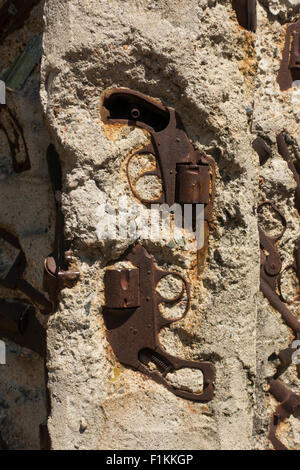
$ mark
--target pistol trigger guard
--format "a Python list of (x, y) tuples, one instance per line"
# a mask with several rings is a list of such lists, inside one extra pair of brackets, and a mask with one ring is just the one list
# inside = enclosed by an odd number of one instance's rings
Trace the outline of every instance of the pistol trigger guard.
[[(163, 192), (156, 198), (147, 200), (149, 199), (142, 198), (135, 188), (136, 184), (138, 180), (146, 176), (157, 176), (161, 181), (162, 177), (161, 172), (157, 161), (157, 157), (154, 148), (151, 142), (150, 144), (134, 153), (130, 156), (127, 162), (126, 170), (128, 182), (131, 190), (134, 195), (138, 200), (144, 204), (151, 204), (155, 203), (159, 204), (163, 203), (164, 198), (163, 196)], [(132, 182), (132, 180), (129, 175), (129, 166), (132, 158), (138, 155), (143, 155), (146, 154), (151, 154), (155, 157), (156, 161), (156, 165), (155, 169), (151, 170), (142, 171)]]
[(261, 229), (260, 229), (265, 238), (271, 239), (269, 240), (274, 243), (280, 240), (284, 234), (286, 230), (287, 223), (286, 219), (284, 215), (276, 205), (273, 201), (266, 200), (259, 204), (258, 203), (257, 212), (259, 217), (261, 216), (262, 218), (262, 214), (259, 211), (261, 208), (268, 205), (271, 206), (275, 213), (280, 217), (281, 221), (283, 227), (281, 231), (277, 236), (273, 237), (272, 237), (268, 235)]
[(284, 303), (291, 304), (295, 301), (294, 300), (297, 300), (298, 296), (293, 300), (291, 301), (286, 300), (283, 295), (282, 293), (281, 284), (283, 274), (289, 270), (291, 270), (295, 272), (297, 275), (297, 270), (296, 263), (294, 263), (287, 266), (280, 272), (278, 276), (277, 285), (279, 293), (280, 298)]
[(162, 303), (169, 304), (175, 304), (184, 297), (184, 293), (186, 292), (187, 298), (187, 304), (185, 308), (184, 313), (177, 319), (167, 319), (159, 313), (159, 322), (162, 327), (170, 324), (176, 321), (183, 319), (186, 315), (190, 307), (190, 291), (189, 286), (186, 280), (182, 275), (175, 271), (168, 271), (156, 270), (155, 277), (156, 285), (160, 280), (169, 275), (173, 275), (175, 277), (179, 278), (182, 282), (182, 289), (178, 294), (171, 298), (167, 298), (156, 292), (156, 301), (158, 305)]

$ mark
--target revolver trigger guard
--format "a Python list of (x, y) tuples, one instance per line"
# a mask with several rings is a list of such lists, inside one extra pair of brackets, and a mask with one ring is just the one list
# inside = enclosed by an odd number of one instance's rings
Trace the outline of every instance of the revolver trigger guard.
[(287, 271), (290, 270), (297, 274), (297, 267), (295, 263), (294, 263), (287, 266), (279, 273), (277, 283), (280, 299), (283, 300), (281, 301), (290, 305), (294, 303), (293, 302), (298, 300), (300, 295), (299, 293), (294, 299), (289, 301), (285, 299), (285, 298), (282, 293), (281, 284), (283, 274)]
[[(142, 149), (132, 154), (129, 158), (127, 162), (126, 172), (130, 188), (134, 195), (138, 200), (144, 204), (151, 204), (155, 203), (160, 204), (164, 202), (163, 193), (156, 198), (152, 199), (146, 199), (141, 197), (135, 188), (137, 181), (143, 177), (148, 176), (156, 176), (161, 179), (162, 178), (160, 169), (157, 163), (157, 157), (154, 149), (151, 143)], [(153, 155), (156, 159), (156, 169), (143, 171), (132, 181), (129, 175), (129, 166), (132, 159), (134, 157), (137, 155), (149, 154), (149, 153)]]
[(155, 279), (156, 285), (160, 280), (169, 275), (172, 275), (180, 279), (183, 283), (181, 291), (175, 296), (172, 298), (167, 298), (156, 292), (156, 299), (157, 305), (163, 303), (170, 304), (174, 304), (184, 297), (184, 292), (186, 292), (187, 298), (187, 304), (183, 313), (178, 319), (167, 319), (160, 314), (159, 323), (160, 328), (168, 325), (176, 321), (183, 319), (186, 315), (190, 307), (190, 291), (188, 283), (182, 275), (175, 271), (168, 271), (156, 270), (155, 275)]
[(264, 236), (265, 237), (269, 239), (273, 242), (276, 242), (280, 240), (284, 234), (285, 233), (287, 224), (286, 219), (282, 212), (281, 212), (273, 201), (266, 200), (259, 204), (258, 203), (257, 211), (258, 217), (262, 217), (262, 215), (259, 211), (260, 208), (268, 205), (272, 207), (274, 211), (279, 217), (281, 220), (282, 226), (283, 226), (282, 230), (277, 236), (273, 237), (272, 237), (268, 235), (260, 228), (261, 231)]

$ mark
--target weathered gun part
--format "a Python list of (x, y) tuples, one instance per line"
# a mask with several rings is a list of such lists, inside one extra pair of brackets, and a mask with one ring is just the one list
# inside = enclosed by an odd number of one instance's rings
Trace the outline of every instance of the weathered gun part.
[(21, 27), (29, 16), (32, 9), (36, 5), (41, 1), (39, 0), (6, 0), (0, 10), (0, 45), (4, 40), (4, 39), (17, 29)]
[[(143, 373), (158, 383), (163, 385), (170, 391), (179, 397), (195, 401), (206, 402), (213, 398), (215, 373), (214, 365), (209, 362), (203, 362), (184, 360), (173, 356), (164, 351), (159, 343), (158, 334), (161, 329), (177, 320), (164, 318), (159, 311), (159, 304), (164, 303), (173, 304), (182, 299), (185, 291), (187, 298), (187, 303), (183, 316), (188, 312), (190, 301), (189, 287), (187, 281), (176, 272), (159, 270), (155, 265), (153, 258), (140, 244), (130, 250), (124, 259), (131, 262), (135, 267), (132, 274), (127, 270), (107, 270), (104, 276), (106, 304), (103, 310), (104, 321), (106, 326), (108, 339), (117, 358), (121, 363)], [(183, 368), (198, 369), (203, 373), (204, 388), (202, 393), (194, 393), (173, 387), (166, 379), (166, 375)], [(183, 283), (182, 291), (172, 299), (162, 297), (156, 290), (157, 283), (163, 278), (170, 274), (179, 277)], [(155, 371), (146, 365), (150, 362), (156, 365)]]
[(62, 176), (59, 156), (52, 145), (49, 145), (47, 152), (47, 160), (52, 189), (54, 194), (56, 207), (56, 219), (55, 232), (54, 251), (44, 260), (44, 289), (48, 294), (53, 304), (53, 310), (55, 310), (57, 305), (57, 298), (59, 291), (66, 287), (72, 288), (78, 280), (80, 275), (79, 271), (72, 269), (68, 269), (68, 265), (72, 259), (72, 252), (68, 249), (66, 249), (66, 244), (64, 236), (64, 217), (61, 208)]
[[(151, 135), (151, 143), (130, 156), (127, 165), (127, 173), (130, 186), (137, 199), (146, 204), (153, 203), (165, 203), (171, 206), (175, 203), (183, 204), (185, 203), (204, 204), (204, 218), (208, 222), (212, 215), (215, 190), (215, 163), (213, 158), (202, 154), (194, 149), (186, 133), (179, 115), (173, 108), (166, 107), (157, 101), (139, 92), (124, 88), (116, 88), (108, 91), (104, 94), (101, 110), (102, 121), (109, 124), (121, 123), (146, 129)], [(158, 198), (149, 200), (140, 197), (134, 186), (141, 177), (150, 175), (158, 176), (162, 181), (162, 193)], [(128, 168), (131, 160), (137, 155), (151, 154), (156, 157), (157, 165), (154, 170), (143, 171), (136, 179), (133, 185), (131, 181)]]
[[(0, 284), (10, 289), (17, 289), (27, 295), (32, 302), (38, 304), (42, 309), (42, 313), (48, 313), (52, 310), (52, 305), (41, 292), (40, 292), (23, 279), (23, 275), (27, 264), (25, 255), (17, 237), (4, 229), (0, 227), (0, 239), (10, 248), (13, 253), (9, 262), (5, 261), (4, 266), (0, 273)], [(0, 259), (0, 266), (2, 269), (2, 264)]]
[(276, 450), (288, 450), (288, 448), (280, 441), (276, 435), (277, 430), (278, 426), (292, 415), (300, 411), (300, 395), (295, 394), (287, 388), (278, 380), (272, 379), (270, 382), (270, 387), (269, 391), (280, 404), (277, 407), (272, 419), (268, 436), (273, 445)]
[(238, 21), (241, 26), (246, 29), (252, 32), (256, 32), (257, 26), (257, 4), (256, 0), (232, 0), (232, 7), (236, 12)]
[[(259, 232), (261, 255), (260, 288), (260, 289), (275, 309), (279, 311), (284, 321), (293, 331), (296, 334), (300, 332), (300, 323), (288, 308), (277, 291), (279, 287), (280, 278), (282, 270), (282, 264), (276, 244), (282, 237), (286, 228), (286, 220), (284, 216), (274, 203), (271, 201), (264, 201), (258, 205), (258, 217), (261, 217), (261, 208), (269, 204), (280, 218), (282, 223), (283, 228), (279, 235), (273, 237), (269, 236), (258, 226)], [(269, 253), (266, 256), (265, 252)]]
[(283, 50), (282, 55), (282, 59), (277, 79), (277, 81), (282, 92), (292, 87), (293, 81), (300, 80), (300, 19), (298, 21), (288, 26), (286, 32), (285, 44)]
[(297, 185), (295, 192), (295, 204), (297, 209), (300, 215), (300, 176), (297, 170), (290, 154), (288, 146), (285, 139), (286, 133), (282, 132), (281, 133), (277, 135), (277, 142), (278, 150), (280, 154), (287, 163), (289, 168), (292, 172), (296, 183)]
[(0, 336), (1, 338), (10, 340), (22, 347), (25, 347), (37, 353), (42, 357), (46, 357), (46, 334), (45, 330), (37, 319), (36, 316), (34, 307), (30, 304), (22, 302), (18, 300), (8, 300), (0, 299)]
[(7, 139), (9, 145), (13, 168), (16, 173), (23, 172), (30, 169), (31, 165), (28, 151), (22, 128), (17, 118), (7, 106), (0, 106), (0, 128), (4, 133)]

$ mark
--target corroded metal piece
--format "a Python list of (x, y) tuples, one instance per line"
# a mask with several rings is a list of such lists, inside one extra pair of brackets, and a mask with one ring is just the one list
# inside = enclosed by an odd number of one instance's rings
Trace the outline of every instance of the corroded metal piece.
[[(158, 335), (161, 329), (177, 320), (163, 318), (158, 307), (162, 303), (174, 304), (183, 298), (185, 292), (187, 297), (187, 304), (183, 316), (187, 313), (190, 303), (190, 293), (187, 281), (176, 272), (170, 272), (161, 270), (156, 267), (152, 256), (139, 244), (130, 250), (125, 259), (133, 264), (139, 271), (139, 282), (135, 287), (139, 292), (140, 305), (136, 307), (110, 308), (106, 305), (103, 310), (104, 319), (107, 330), (108, 339), (116, 356), (121, 363), (141, 372), (164, 386), (175, 395), (189, 400), (206, 402), (213, 398), (215, 371), (213, 364), (209, 362), (199, 362), (180, 359), (169, 354), (160, 346)], [(173, 387), (167, 380), (166, 375), (182, 368), (197, 369), (203, 373), (204, 388), (202, 393), (194, 393)], [(162, 297), (156, 290), (157, 283), (163, 278), (170, 274), (179, 277), (183, 283), (182, 291), (172, 299)], [(115, 284), (111, 284), (112, 279), (108, 269), (105, 275), (105, 290), (107, 294), (106, 303), (110, 304), (112, 295), (118, 296), (120, 289), (115, 292), (111, 291)], [(155, 370), (148, 366), (149, 361), (155, 365)], [(116, 275), (121, 280), (123, 276)]]
[(296, 334), (300, 332), (300, 323), (295, 316), (291, 313), (283, 299), (278, 292), (282, 268), (282, 264), (279, 253), (275, 244), (282, 238), (286, 228), (286, 220), (284, 216), (274, 203), (271, 201), (266, 201), (258, 205), (258, 216), (261, 217), (261, 209), (266, 205), (270, 205), (280, 218), (282, 223), (282, 230), (280, 234), (274, 237), (268, 236), (259, 226), (259, 232), (261, 252), (260, 289), (275, 309), (279, 311), (284, 321), (294, 332)]
[(241, 26), (249, 31), (256, 32), (257, 26), (257, 4), (256, 0), (232, 0), (232, 7), (236, 12), (238, 21)]
[(41, 0), (7, 0), (0, 9), (0, 45), (6, 37), (16, 30), (22, 26), (29, 15), (34, 6), (38, 4)]
[(16, 173), (23, 172), (31, 168), (30, 160), (26, 142), (24, 136), (22, 128), (17, 118), (10, 109), (6, 106), (0, 106), (0, 128), (4, 133), (7, 139), (9, 145), (13, 168)]
[(210, 190), (209, 181), (210, 183), (209, 165), (177, 164), (176, 185), (176, 201), (180, 204), (198, 204), (200, 200), (204, 204), (209, 204)]
[(280, 404), (277, 407), (272, 419), (269, 432), (269, 438), (273, 445), (276, 450), (288, 450), (288, 448), (280, 441), (276, 435), (276, 432), (279, 425), (287, 419), (293, 414), (299, 414), (300, 410), (300, 396), (294, 393), (283, 385), (280, 381), (273, 379), (270, 382), (270, 387), (269, 391)]
[(31, 304), (25, 303), (18, 300), (8, 300), (0, 299), (0, 338), (7, 339), (12, 341), (22, 347), (25, 347), (37, 353), (43, 357), (46, 357), (46, 334), (45, 330), (37, 319), (34, 308)]
[(80, 273), (75, 269), (68, 269), (68, 265), (72, 259), (72, 254), (71, 250), (67, 249), (64, 237), (64, 216), (61, 209), (61, 202), (62, 180), (61, 169), (59, 157), (54, 147), (50, 145), (47, 151), (47, 158), (49, 173), (56, 204), (56, 219), (55, 234), (54, 251), (44, 260), (44, 289), (48, 294), (53, 304), (53, 310), (55, 310), (57, 305), (57, 298), (59, 291), (66, 287), (70, 288), (74, 286), (78, 280)]
[[(127, 173), (130, 186), (135, 196), (143, 203), (165, 203), (171, 206), (175, 203), (181, 203), (185, 201), (192, 201), (192, 203), (204, 204), (204, 218), (208, 221), (212, 214), (215, 190), (215, 163), (213, 158), (202, 154), (194, 149), (186, 133), (179, 115), (173, 108), (166, 107), (157, 101), (139, 92), (124, 88), (109, 90), (104, 96), (101, 111), (102, 120), (109, 124), (123, 123), (145, 129), (151, 134), (151, 143), (129, 157), (127, 167)], [(163, 192), (158, 198), (149, 200), (140, 197), (135, 186), (139, 178), (150, 175), (159, 177), (162, 181)], [(154, 170), (143, 171), (135, 180), (135, 184), (130, 180), (128, 168), (131, 160), (137, 155), (153, 154), (156, 158), (158, 164)], [(195, 185), (193, 191), (183, 182), (192, 179)]]
[(0, 227), (0, 239), (6, 243), (16, 252), (16, 256), (12, 259), (10, 264), (0, 277), (0, 284), (7, 288), (19, 290), (29, 297), (32, 302), (38, 304), (42, 309), (42, 313), (49, 313), (52, 308), (52, 304), (45, 298), (46, 297), (22, 278), (27, 264), (26, 261), (25, 255), (17, 237), (4, 229)]
[(283, 50), (282, 55), (282, 59), (277, 79), (281, 90), (284, 91), (292, 87), (293, 82), (300, 79), (300, 19), (298, 21), (288, 26), (286, 32), (285, 44)]

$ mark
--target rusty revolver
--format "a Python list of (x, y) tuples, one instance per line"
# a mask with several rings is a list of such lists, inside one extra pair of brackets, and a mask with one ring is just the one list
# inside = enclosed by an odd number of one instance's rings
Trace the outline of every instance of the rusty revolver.
[[(194, 149), (186, 133), (179, 115), (173, 108), (164, 106), (159, 102), (139, 92), (124, 88), (116, 88), (106, 92), (103, 98), (101, 113), (102, 121), (108, 124), (122, 123), (142, 128), (150, 132), (151, 140), (149, 145), (131, 155), (127, 163), (127, 175), (130, 187), (137, 199), (146, 204), (153, 203), (165, 203), (171, 206), (175, 203), (182, 204), (204, 204), (204, 219), (208, 222), (212, 215), (215, 187), (215, 163), (212, 157), (205, 155)], [(139, 178), (153, 174), (162, 180), (162, 193), (158, 198), (149, 200), (142, 198), (137, 191), (135, 186)], [(133, 183), (129, 175), (129, 165), (131, 160), (135, 155), (151, 154), (156, 157), (157, 164), (155, 169), (141, 172)]]
[[(168, 354), (161, 346), (158, 338), (159, 330), (177, 320), (164, 318), (159, 311), (159, 304), (164, 303), (174, 304), (183, 298), (185, 290), (187, 298), (187, 303), (183, 316), (185, 316), (189, 308), (190, 300), (189, 286), (185, 279), (177, 273), (165, 271), (156, 268), (153, 258), (140, 244), (130, 250), (125, 259), (133, 264), (136, 268), (119, 270), (107, 269), (104, 277), (106, 305), (103, 310), (104, 320), (107, 330), (108, 339), (116, 356), (121, 363), (141, 372), (165, 387), (177, 396), (190, 400), (203, 402), (211, 400), (213, 396), (215, 373), (214, 366), (209, 362), (199, 362), (181, 359)], [(196, 393), (173, 387), (166, 378), (167, 374), (184, 368), (197, 369), (203, 373), (204, 388), (202, 393)], [(157, 283), (163, 278), (170, 274), (179, 277), (183, 283), (182, 291), (172, 299), (162, 297), (156, 290)], [(155, 364), (155, 368), (149, 367), (149, 363)]]

